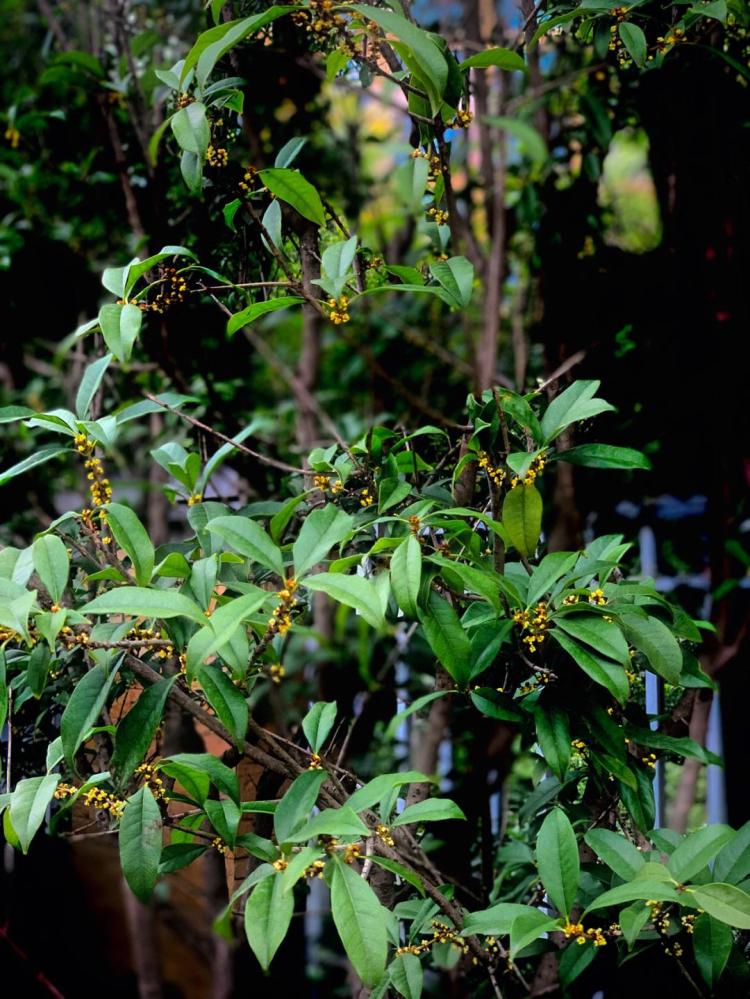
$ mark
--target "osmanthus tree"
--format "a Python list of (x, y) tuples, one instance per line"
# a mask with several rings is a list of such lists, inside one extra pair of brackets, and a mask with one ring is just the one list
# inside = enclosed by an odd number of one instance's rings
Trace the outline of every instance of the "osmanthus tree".
[[(228, 224), (251, 227), (268, 256), (255, 281), (235, 281), (201, 262), (196, 249), (174, 246), (104, 273), (103, 286), (112, 297), (78, 334), (107, 348), (83, 373), (73, 411), (7, 407), (0, 416), (46, 435), (31, 456), (0, 474), (0, 484), (63, 454), (80, 465), (91, 495), (87, 507), (52, 522), (28, 547), (0, 551), (0, 686), (3, 721), (31, 708), (53, 728), (44, 767), (19, 773), (9, 752), (2, 806), (5, 839), (25, 852), (42, 826), (60, 830), (84, 812), (117, 832), (123, 875), (138, 899), (149, 901), (159, 880), (215, 849), (248, 871), (216, 922), (217, 932), (230, 933), (243, 909), (246, 938), (262, 968), (268, 969), (313, 878), (329, 885), (332, 922), (363, 991), (418, 997), (426, 970), (442, 971), (489, 995), (523, 995), (571, 987), (593, 962), (642, 962), (645, 977), (655, 954), (668, 956), (700, 994), (723, 982), (744, 989), (750, 910), (750, 827), (707, 826), (683, 838), (655, 826), (653, 775), (659, 757), (716, 760), (681, 732), (671, 715), (648, 716), (643, 703), (643, 674), (656, 672), (672, 690), (712, 685), (695, 659), (702, 625), (663, 598), (646, 578), (629, 577), (628, 545), (620, 535), (595, 538), (579, 551), (546, 551), (543, 482), (558, 464), (629, 470), (649, 467), (640, 452), (600, 443), (570, 444), (571, 433), (611, 408), (593, 380), (522, 394), (495, 385), (502, 233), (489, 227), (481, 244), (454, 190), (451, 139), (470, 122), (468, 75), (490, 69), (526, 71), (516, 52), (494, 47), (458, 62), (446, 42), (391, 8), (315, 1), (221, 22), (222, 3), (210, 5), (217, 22), (161, 80), (174, 91), (174, 108), (151, 145), (177, 143), (183, 180), (196, 197), (204, 196), (229, 158), (221, 138), (228, 117), (243, 111), (241, 81), (216, 74), (241, 45), (289, 17), (324, 51), (327, 74), (381, 75), (398, 84), (414, 128), (415, 153), (394, 180), (422, 219), (424, 260), (373, 260), (344, 213), (293, 166), (300, 142), (279, 149), (272, 166), (247, 164), (224, 214)], [(114, 493), (109, 471), (130, 423), (155, 413), (175, 414), (222, 438), (187, 413), (191, 398), (168, 390), (134, 402), (132, 359), (143, 327), (192, 290), (222, 304), (229, 336), (242, 329), (260, 354), (269, 349), (250, 324), (276, 310), (303, 311), (303, 356), (319, 356), (323, 323), (344, 328), (376, 295), (431, 296), (466, 320), (476, 352), (465, 424), (447, 417), (407, 430), (375, 425), (355, 442), (345, 442), (312, 394), (316, 361), (288, 378), (301, 416), (298, 438), (307, 460), (298, 468), (247, 447), (252, 424), (207, 456), (184, 439), (155, 442), (152, 457), (171, 477), (168, 494), (188, 509), (181, 536), (157, 548), (133, 509)], [(449, 707), (452, 744), (461, 753), (477, 725), (495, 725), (534, 784), (523, 800), (507, 802), (496, 833), (489, 818), (491, 786), (474, 787), (471, 809), (437, 793), (437, 749), (448, 723), (434, 724), (436, 706)], [(366, 697), (389, 685), (410, 702), (376, 730), (376, 746), (354, 766), (347, 751), (359, 717), (350, 700), (319, 700), (312, 667), (323, 643), (343, 669), (358, 673)], [(238, 451), (287, 473), (279, 494), (240, 510), (205, 494), (221, 464)], [(162, 752), (161, 727), (170, 704), (225, 742), (224, 754)], [(428, 709), (434, 745), (422, 769), (399, 769), (393, 737)], [(244, 801), (237, 769), (244, 759), (279, 779), (277, 797)], [(265, 703), (287, 672), (300, 687), (287, 709), (291, 740), (266, 719)], [(455, 825), (468, 827), (461, 866), (442, 855), (439, 836)], [(327, 635), (319, 627), (321, 603), (334, 611)], [(635, 30), (617, 29), (629, 53), (639, 38)], [(588, 7), (561, 15), (574, 23)], [(334, 443), (311, 448), (322, 433)]]

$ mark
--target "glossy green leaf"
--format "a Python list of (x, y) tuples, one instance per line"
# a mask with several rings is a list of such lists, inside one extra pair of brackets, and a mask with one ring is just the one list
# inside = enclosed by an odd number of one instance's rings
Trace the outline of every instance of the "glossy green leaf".
[(628, 644), (619, 628), (613, 622), (607, 621), (601, 616), (584, 613), (567, 614), (559, 613), (553, 617), (555, 628), (561, 629), (571, 637), (588, 646), (600, 655), (606, 656), (623, 665), (629, 665)]
[(461, 685), (469, 681), (470, 675), (470, 642), (453, 607), (433, 590), (425, 607), (419, 609), (419, 619), (430, 647), (437, 658), (454, 680)]
[(248, 942), (262, 968), (267, 971), (276, 952), (286, 936), (292, 917), (294, 906), (294, 893), (284, 891), (282, 878), (277, 874), (265, 878), (257, 884), (247, 901), (245, 909), (245, 930)]
[(457, 256), (444, 261), (440, 260), (434, 261), (429, 265), (431, 274), (453, 299), (455, 307), (464, 308), (469, 305), (472, 296), (474, 279), (474, 267), (464, 256)]
[(207, 148), (211, 140), (210, 127), (207, 118), (205, 105), (198, 101), (194, 101), (176, 112), (170, 120), (170, 127), (181, 149), (187, 152), (195, 154), (201, 160), (205, 157)]
[(607, 829), (595, 828), (587, 831), (584, 837), (586, 844), (593, 849), (600, 859), (615, 872), (618, 876), (627, 881), (635, 877), (643, 867), (645, 862), (642, 855), (632, 842), (616, 832)]
[(306, 517), (292, 548), (295, 573), (300, 578), (314, 566), (325, 559), (334, 546), (339, 545), (350, 537), (354, 526), (354, 519), (333, 504), (328, 504), (322, 508), (314, 510)]
[(335, 859), (330, 882), (332, 915), (339, 936), (355, 971), (366, 988), (374, 988), (384, 976), (387, 956), (387, 933), (386, 914), (371, 887), (357, 872), (353, 867)]
[(461, 62), (459, 68), (463, 73), (472, 68), (481, 69), (495, 66), (507, 71), (526, 71), (526, 65), (522, 57), (511, 49), (499, 47), (492, 47), (471, 56)]
[(389, 966), (389, 976), (391, 985), (403, 999), (420, 999), (422, 993), (423, 979), (423, 971), (421, 963), (417, 956), (408, 952), (397, 955)]
[(274, 312), (285, 309), (304, 302), (304, 299), (298, 296), (281, 296), (263, 301), (256, 302), (230, 317), (227, 322), (226, 331), (229, 338), (242, 328), (249, 325), (262, 316)]
[(356, 575), (346, 575), (339, 573), (328, 572), (305, 577), (304, 586), (311, 590), (323, 592), (341, 604), (354, 608), (369, 625), (377, 630), (384, 626), (384, 613), (376, 582), (372, 579)]
[(88, 418), (90, 405), (100, 386), (103, 377), (112, 359), (112, 354), (106, 354), (86, 367), (77, 392), (75, 405), (77, 417), (82, 420)]
[(409, 534), (395, 551), (391, 559), (390, 568), (391, 587), (398, 606), (408, 617), (415, 618), (418, 612), (418, 600), (422, 574), (422, 556), (421, 547), (417, 539), (413, 534)]
[(144, 690), (117, 727), (110, 767), (117, 786), (123, 788), (136, 768), (145, 758), (157, 729), (161, 723), (166, 701), (176, 677), (163, 679)]
[(606, 891), (597, 897), (586, 909), (584, 915), (588, 912), (639, 900), (653, 900), (676, 902), (680, 901), (680, 897), (673, 885), (664, 881), (655, 881), (644, 878), (637, 878), (631, 882)]
[(540, 536), (543, 505), (541, 495), (534, 485), (524, 485), (520, 483), (507, 493), (503, 502), (502, 521), (513, 545), (520, 555), (527, 557), (533, 555)]
[(9, 820), (24, 854), (28, 853), (29, 847), (34, 836), (42, 824), (60, 778), (56, 773), (24, 779), (18, 782), (10, 795), (9, 804)]
[(725, 825), (717, 824), (705, 826), (686, 836), (670, 856), (667, 866), (674, 879), (682, 883), (692, 880), (718, 853), (735, 835), (733, 830)]
[(717, 856), (713, 868), (714, 877), (717, 881), (738, 884), (750, 876), (750, 821), (737, 830), (733, 838), (724, 845)]
[(620, 911), (618, 920), (629, 951), (633, 948), (634, 944), (644, 927), (651, 917), (651, 911), (644, 901), (636, 901)]
[(319, 753), (335, 723), (337, 708), (336, 702), (324, 702), (320, 701), (312, 705), (302, 721), (303, 732), (313, 752)]
[(537, 864), (541, 880), (548, 897), (562, 915), (568, 918), (575, 902), (580, 879), (580, 864), (576, 837), (567, 815), (559, 808), (554, 808), (547, 816), (542, 824), (537, 839), (536, 850)]
[(377, 804), (387, 796), (393, 789), (402, 787), (407, 784), (414, 783), (435, 783), (434, 778), (429, 777), (418, 771), (407, 771), (399, 773), (380, 774), (354, 792), (350, 797), (348, 801), (349, 806), (356, 812), (361, 812)]
[(700, 972), (707, 985), (713, 990), (716, 986), (726, 966), (734, 941), (732, 930), (727, 924), (716, 919), (706, 912), (695, 921), (692, 936), (693, 952)]
[(339, 808), (328, 808), (321, 811), (310, 819), (299, 829), (285, 838), (285, 842), (290, 843), (303, 842), (307, 840), (321, 836), (346, 837), (354, 837), (365, 838), (369, 833), (368, 828), (349, 805), (345, 804)]
[(563, 429), (575, 422), (593, 417), (599, 413), (613, 410), (614, 407), (600, 399), (593, 399), (601, 383), (597, 380), (577, 380), (553, 399), (544, 414), (541, 423), (541, 427), (545, 442), (556, 438)]
[(619, 35), (627, 51), (637, 66), (641, 67), (645, 65), (648, 47), (646, 37), (642, 29), (637, 25), (628, 21), (623, 21), (618, 26)]
[(716, 919), (730, 926), (745, 930), (750, 930), (750, 895), (746, 892), (735, 886), (723, 883), (715, 883), (701, 886), (691, 890), (690, 894), (695, 903)]
[(513, 921), (510, 928), (510, 955), (513, 959), (521, 951), (530, 944), (559, 925), (558, 920), (539, 910), (533, 910), (528, 912), (519, 914)]
[(198, 679), (208, 701), (219, 719), (233, 737), (238, 747), (242, 747), (247, 733), (249, 710), (246, 698), (224, 671), (215, 664), (199, 669)]
[(556, 628), (551, 631), (552, 636), (571, 657), (578, 666), (594, 681), (607, 689), (620, 704), (624, 704), (627, 700), (630, 688), (624, 667), (620, 664), (598, 655), (593, 649), (585, 647), (565, 633), (561, 628)]
[(120, 824), (119, 837), (119, 852), (123, 875), (130, 888), (139, 900), (145, 903), (150, 899), (158, 877), (162, 846), (162, 820), (159, 807), (147, 785), (143, 785), (126, 803)]
[(130, 586), (125, 586), (109, 590), (80, 608), (81, 613), (109, 615), (114, 614), (122, 614), (139, 617), (162, 619), (183, 616), (204, 625), (206, 619), (200, 607), (186, 596), (174, 590), (154, 589)]
[(644, 616), (632, 611), (617, 610), (627, 640), (645, 655), (651, 669), (670, 683), (678, 684), (682, 669), (683, 658), (679, 644), (665, 624), (657, 618), (650, 616)]
[(573, 447), (557, 453), (557, 459), (581, 466), (588, 467), (612, 469), (641, 469), (648, 470), (652, 467), (649, 459), (639, 451), (633, 449), (603, 444), (589, 444)]
[(118, 546), (124, 550), (130, 559), (138, 586), (147, 586), (153, 574), (155, 555), (153, 545), (146, 530), (137, 516), (130, 507), (117, 503), (110, 503), (107, 507), (107, 521), (108, 527)]
[(302, 216), (320, 226), (325, 225), (325, 213), (321, 199), (317, 189), (296, 170), (272, 167), (259, 171), (259, 176), (263, 184), (278, 198), (291, 206)]
[(69, 766), (73, 767), (76, 752), (99, 717), (105, 704), (116, 673), (114, 669), (108, 674), (103, 665), (97, 665), (87, 672), (75, 686), (60, 720), (60, 735), (65, 758)]
[(140, 331), (142, 323), (142, 311), (135, 305), (129, 304), (105, 304), (100, 310), (98, 316), (99, 323), (104, 340), (111, 353), (121, 362), (129, 361), (135, 341)]
[(448, 799), (429, 798), (425, 800), (408, 806), (393, 820), (392, 825), (394, 827), (417, 823), (440, 821), (452, 819), (466, 820), (466, 816), (456, 803)]
[(67, 584), (70, 564), (70, 559), (65, 545), (61, 539), (55, 535), (47, 534), (36, 539), (32, 547), (32, 558), (34, 569), (55, 605), (60, 603)]
[(278, 842), (283, 843), (306, 823), (315, 804), (321, 787), (327, 777), (326, 772), (321, 770), (312, 770), (301, 773), (288, 788), (276, 809), (274, 815), (274, 830)]
[(36, 449), (31, 455), (12, 466), (0, 472), (0, 486), (4, 485), (9, 481), (19, 475), (60, 455), (68, 453), (68, 449), (57, 445), (46, 445)]
[(193, 678), (207, 659), (225, 646), (238, 633), (245, 634), (241, 624), (258, 610), (270, 596), (267, 592), (262, 590), (257, 592), (251, 592), (233, 599), (215, 609), (205, 625), (194, 633), (187, 646), (186, 669), (189, 677)]
[(250, 518), (238, 515), (216, 517), (208, 521), (207, 528), (211, 533), (216, 534), (240, 554), (274, 572), (283, 579), (284, 575), (284, 566), (281, 552), (262, 527)]
[(569, 721), (567, 714), (556, 707), (548, 708), (539, 706), (534, 714), (534, 718), (538, 743), (545, 761), (555, 776), (562, 782), (569, 768), (571, 752), (571, 741)]

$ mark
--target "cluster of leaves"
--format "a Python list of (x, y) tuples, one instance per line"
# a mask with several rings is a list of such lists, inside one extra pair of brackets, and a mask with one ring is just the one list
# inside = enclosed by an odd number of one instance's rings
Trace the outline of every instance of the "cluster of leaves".
[[(218, 501), (195, 502), (188, 510), (189, 535), (159, 552), (131, 508), (111, 501), (92, 513), (65, 515), (27, 549), (4, 548), (1, 559), (2, 707), (18, 712), (31, 699), (57, 719), (59, 734), (47, 746), (47, 773), (19, 780), (2, 798), (5, 838), (26, 851), (56, 798), (50, 825), (58, 827), (76, 802), (98, 807), (118, 830), (125, 879), (140, 898), (148, 900), (159, 877), (189, 864), (211, 847), (252, 858), (253, 867), (217, 925), (226, 929), (234, 905), (244, 894), (247, 941), (266, 968), (289, 928), (296, 885), (321, 874), (330, 885), (333, 919), (350, 960), (365, 985), (412, 996), (421, 991), (422, 955), (467, 954), (492, 974), (517, 975), (562, 931), (561, 979), (572, 982), (608, 940), (626, 955), (657, 940), (679, 955), (675, 935), (692, 931), (698, 969), (712, 983), (737, 947), (733, 930), (750, 930), (749, 832), (711, 826), (683, 839), (654, 827), (652, 771), (657, 754), (713, 759), (700, 746), (651, 724), (631, 685), (647, 669), (674, 685), (708, 684), (691, 651), (701, 636), (693, 621), (658, 595), (648, 580), (628, 580), (621, 569), (628, 547), (619, 536), (596, 538), (582, 551), (541, 554), (542, 498), (537, 486), (547, 461), (573, 461), (596, 466), (630, 468), (645, 464), (639, 453), (599, 444), (557, 449), (562, 431), (611, 407), (596, 395), (598, 382), (574, 382), (538, 414), (540, 398), (496, 390), (470, 402), (471, 428), (460, 458), (444, 432), (429, 426), (407, 437), (379, 427), (350, 447), (314, 450), (291, 498), (271, 511), (234, 511)], [(324, 593), (379, 646), (424, 642), (448, 679), (395, 716), (385, 736), (435, 698), (448, 697), (513, 728), (544, 773), (526, 813), (538, 828), (536, 860), (527, 845), (491, 908), (467, 913), (467, 900), (436, 875), (419, 841), (432, 822), (466, 818), (454, 801), (431, 797), (405, 803), (408, 788), (435, 778), (411, 771), (376, 774), (366, 782), (334, 762), (336, 703), (316, 702), (300, 724), (309, 748), (286, 745), (252, 718), (290, 647), (308, 635), (313, 594)], [(200, 718), (242, 754), (271, 765), (292, 781), (279, 800), (242, 801), (236, 770), (207, 753), (158, 757), (158, 732), (168, 698)], [(80, 456), (81, 438), (110, 447), (119, 416), (84, 419), (108, 357), (89, 366), (79, 393), (79, 413), (36, 414), (29, 422), (72, 438), (74, 447), (56, 449)], [(154, 455), (191, 494), (217, 467), (173, 442)], [(402, 885), (395, 908), (387, 909), (366, 880), (374, 862)], [(456, 482), (477, 475), (469, 506), (454, 505)], [(243, 818), (273, 815), (272, 836), (249, 832)], [(581, 866), (578, 836), (604, 863)], [(139, 696), (117, 724), (113, 720), (128, 691)], [(604, 910), (607, 929), (587, 925)]]

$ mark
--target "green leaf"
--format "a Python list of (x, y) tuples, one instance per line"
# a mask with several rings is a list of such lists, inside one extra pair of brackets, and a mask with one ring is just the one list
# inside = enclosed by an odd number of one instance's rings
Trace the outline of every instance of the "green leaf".
[(533, 570), (530, 578), (526, 601), (527, 606), (535, 605), (543, 596), (550, 593), (555, 583), (575, 564), (579, 557), (579, 552), (553, 552), (545, 556)]
[(510, 955), (512, 959), (528, 945), (538, 939), (545, 933), (559, 926), (558, 920), (549, 916), (545, 913), (538, 910), (534, 910), (519, 914), (513, 921), (510, 928)]
[(207, 149), (211, 139), (210, 127), (207, 118), (205, 105), (199, 101), (194, 101), (176, 112), (170, 120), (170, 127), (181, 150), (195, 154), (201, 161), (205, 157)]
[(560, 781), (564, 780), (569, 768), (571, 751), (571, 741), (568, 715), (556, 707), (551, 708), (539, 707), (534, 714), (537, 739), (544, 759), (553, 773)]
[(303, 842), (319, 836), (350, 837), (366, 838), (369, 833), (368, 828), (349, 805), (345, 804), (339, 808), (326, 808), (311, 818), (299, 829), (293, 833), (286, 836), (284, 842), (288, 843)]
[(322, 254), (321, 261), (321, 269), (322, 277), (312, 282), (319, 285), (334, 298), (340, 297), (345, 289), (346, 281), (356, 254), (358, 240), (355, 235), (348, 239), (335, 242), (326, 247)]
[(69, 766), (73, 767), (76, 752), (97, 720), (106, 702), (108, 694), (116, 673), (115, 668), (108, 675), (103, 665), (97, 665), (87, 672), (74, 687), (60, 721), (60, 734), (64, 755)]
[(681, 649), (679, 644), (665, 624), (655, 617), (642, 615), (634, 611), (628, 611), (618, 608), (618, 614), (626, 638), (637, 649), (645, 655), (651, 669), (670, 683), (675, 684), (679, 683), (683, 660)]
[(155, 555), (153, 545), (146, 530), (133, 510), (126, 506), (118, 503), (109, 503), (107, 507), (107, 524), (119, 547), (123, 549), (129, 557), (135, 573), (136, 581), (139, 586), (147, 586), (153, 574)]
[(377, 856), (372, 856), (372, 861), (383, 869), (387, 870), (396, 875), (405, 882), (412, 885), (424, 898), (426, 893), (423, 881), (418, 875), (403, 865), (388, 858)]
[(119, 852), (123, 875), (130, 888), (139, 900), (146, 903), (150, 898), (158, 876), (162, 845), (162, 820), (159, 807), (147, 785), (143, 785), (127, 802), (124, 808), (119, 831)]
[(226, 646), (240, 631), (242, 623), (264, 604), (270, 595), (266, 591), (248, 593), (233, 599), (217, 608), (204, 626), (194, 633), (187, 646), (186, 667), (188, 678), (193, 679), (201, 665), (212, 655)]
[[(750, 875), (750, 822), (747, 822), (738, 830), (733, 838), (724, 845), (716, 858), (713, 868), (714, 877), (717, 881), (738, 884)], [(3, 715), (0, 711), (0, 723)]]
[(541, 495), (534, 485), (527, 486), (519, 483), (506, 494), (503, 504), (502, 521), (513, 545), (522, 557), (530, 557), (534, 552), (540, 536), (543, 505)]
[(711, 989), (715, 988), (727, 963), (734, 941), (732, 930), (728, 925), (713, 918), (708, 913), (704, 913), (696, 921), (693, 928), (692, 940), (695, 959), (702, 976)]
[(357, 873), (353, 867), (334, 859), (330, 885), (333, 919), (341, 941), (355, 971), (366, 988), (374, 988), (384, 975), (387, 957), (387, 933), (386, 914), (369, 884)]
[(32, 559), (34, 568), (54, 604), (60, 604), (68, 579), (70, 559), (65, 545), (61, 539), (55, 535), (48, 534), (36, 539), (32, 547)]
[(4, 648), (0, 645), (0, 732), (4, 728), (8, 713), (9, 698), (7, 680), (7, 669), (5, 652)]
[(662, 881), (655, 881), (644, 878), (637, 878), (631, 882), (606, 891), (597, 897), (586, 909), (584, 915), (589, 912), (634, 901), (651, 899), (664, 901), (679, 902), (681, 897), (670, 883)]
[(342, 511), (333, 504), (328, 504), (323, 507), (312, 511), (306, 518), (294, 543), (292, 550), (296, 577), (301, 577), (317, 563), (325, 559), (332, 548), (349, 538), (353, 530), (354, 518)]
[(711, 916), (723, 923), (737, 928), (746, 930), (750, 929), (750, 895), (733, 885), (722, 883), (716, 883), (690, 889), (690, 895), (698, 906), (702, 908)]
[(558, 964), (558, 976), (561, 983), (566, 989), (573, 983), (594, 960), (598, 950), (590, 940), (583, 945), (579, 945), (576, 941), (568, 944), (560, 956)]
[(158, 874), (160, 876), (180, 870), (188, 866), (201, 856), (209, 849), (208, 845), (197, 843), (175, 843), (163, 847), (160, 859)]
[(586, 648), (568, 636), (560, 628), (556, 628), (551, 631), (552, 637), (556, 640), (582, 670), (594, 681), (607, 689), (620, 704), (626, 704), (629, 692), (629, 683), (623, 666), (598, 655), (591, 649)]
[(327, 772), (320, 770), (314, 770), (301, 773), (290, 786), (279, 803), (274, 814), (274, 830), (278, 843), (284, 843), (305, 824), (316, 802), (321, 787), (327, 777)]
[(51, 801), (60, 778), (58, 774), (49, 774), (45, 776), (33, 777), (19, 781), (10, 795), (9, 802), (9, 820), (24, 854), (28, 853), (29, 847), (34, 836), (43, 823), (47, 809)]
[(599, 380), (579, 380), (574, 382), (551, 402), (544, 414), (541, 423), (542, 434), (545, 442), (551, 441), (566, 427), (577, 421), (590, 418), (599, 413), (612, 410), (615, 408), (602, 400), (593, 399), (600, 385)]
[(239, 807), (233, 800), (226, 798), (218, 799), (208, 798), (203, 802), (203, 807), (210, 822), (217, 834), (227, 843), (231, 846), (235, 846), (239, 824), (242, 817), (242, 813)]
[(423, 695), (412, 702), (408, 707), (394, 715), (387, 727), (385, 734), (385, 739), (391, 739), (396, 733), (399, 727), (403, 722), (407, 718), (435, 700), (456, 692), (449, 690), (439, 690)]
[(109, 590), (82, 607), (79, 611), (84, 614), (123, 614), (139, 617), (165, 619), (183, 615), (201, 624), (205, 624), (206, 619), (200, 607), (186, 596), (174, 590), (153, 589), (130, 586), (125, 586)]
[(269, 313), (285, 309), (304, 302), (304, 299), (298, 296), (281, 296), (263, 301), (256, 302), (229, 318), (226, 328), (227, 335), (231, 337), (240, 329), (251, 324), (258, 318)]
[(637, 66), (641, 67), (645, 65), (647, 53), (647, 41), (643, 30), (637, 25), (631, 22), (626, 21), (619, 24), (618, 28), (620, 37), (629, 54)]
[(239, 515), (215, 517), (208, 522), (207, 529), (212, 533), (216, 534), (240, 554), (274, 572), (283, 579), (284, 575), (284, 567), (282, 553), (259, 524), (249, 518)]
[(606, 829), (595, 828), (587, 831), (584, 837), (586, 844), (594, 850), (601, 860), (611, 868), (618, 876), (627, 881), (635, 877), (643, 867), (645, 862), (643, 856), (633, 844), (623, 836), (613, 831)]
[(130, 358), (135, 341), (140, 331), (142, 320), (142, 311), (137, 305), (129, 304), (105, 304), (100, 310), (98, 316), (99, 323), (104, 340), (111, 353), (121, 362), (127, 362)]
[(555, 808), (546, 816), (538, 834), (536, 847), (537, 863), (542, 883), (549, 898), (561, 914), (568, 918), (575, 902), (580, 879), (580, 866), (578, 850), (575, 834), (568, 818), (560, 808)]
[(474, 276), (474, 267), (464, 256), (450, 258), (446, 261), (435, 261), (429, 264), (430, 273), (448, 293), (453, 300), (456, 307), (463, 308), (469, 305), (472, 296)]
[(266, 187), (278, 198), (291, 206), (302, 216), (320, 226), (325, 226), (325, 212), (317, 189), (311, 184), (296, 170), (272, 167), (259, 171), (259, 176)]
[(185, 787), (183, 778), (187, 776), (201, 797), (196, 799), (201, 805), (206, 795), (202, 793), (203, 781), (203, 775), (207, 776), (217, 789), (230, 797), (236, 803), (240, 803), (239, 784), (236, 772), (225, 765), (217, 758), (207, 753), (180, 753), (172, 756), (161, 764), (160, 768), (166, 773), (174, 777)]
[(686, 836), (671, 854), (667, 864), (668, 869), (674, 878), (681, 883), (692, 880), (720, 851), (735, 835), (733, 830), (728, 826), (718, 824), (705, 826)]
[(465, 684), (470, 678), (470, 642), (453, 607), (435, 592), (431, 591), (427, 605), (419, 610), (419, 619), (430, 647), (439, 661), (458, 684)]
[(523, 718), (522, 712), (516, 707), (512, 698), (508, 695), (489, 687), (475, 687), (471, 692), (470, 697), (473, 704), (485, 716), (499, 720), (519, 723)]
[(341, 604), (354, 608), (370, 626), (380, 631), (384, 624), (384, 614), (375, 581), (359, 576), (328, 572), (306, 577), (303, 585), (311, 590), (324, 592)]
[(68, 452), (67, 448), (56, 445), (46, 445), (35, 450), (33, 454), (12, 466), (0, 472), (0, 486), (4, 485), (9, 481), (19, 475), (58, 456)]
[(209, 703), (222, 723), (233, 736), (238, 747), (242, 747), (247, 732), (249, 713), (247, 701), (241, 692), (230, 679), (217, 665), (203, 667), (198, 674), (198, 679)]
[(423, 970), (420, 960), (415, 954), (403, 953), (397, 955), (390, 964), (389, 969), (390, 985), (405, 999), (420, 999), (422, 993), (423, 979)]
[(0, 407), (0, 424), (15, 422), (29, 418), (33, 418), (38, 415), (37, 411), (26, 406), (20, 406), (13, 405)]
[(392, 822), (392, 826), (396, 827), (416, 823), (440, 821), (455, 819), (465, 820), (466, 816), (456, 803), (448, 799), (430, 798), (406, 807)]
[(119, 724), (115, 736), (114, 749), (110, 763), (112, 773), (118, 787), (123, 788), (136, 768), (144, 759), (161, 722), (166, 701), (176, 676), (167, 679), (163, 679), (144, 690), (138, 699)]
[(435, 783), (434, 778), (429, 777), (417, 771), (407, 771), (403, 772), (378, 775), (353, 793), (348, 800), (348, 805), (356, 812), (360, 812), (370, 808), (385, 798), (393, 789), (398, 788), (410, 783)]
[(101, 383), (103, 377), (112, 359), (112, 354), (107, 354), (86, 367), (77, 392), (75, 405), (77, 417), (82, 420), (88, 417), (90, 405)]
[(225, 22), (202, 33), (198, 38), (183, 63), (180, 78), (180, 86), (184, 86), (190, 70), (196, 66), (196, 76), (199, 86), (204, 87), (216, 64), (229, 50), (247, 37), (294, 8), (289, 6), (274, 6), (261, 13), (242, 19)]
[(448, 64), (444, 55), (434, 37), (402, 16), (394, 12), (367, 5), (355, 5), (351, 8), (367, 19), (376, 23), (386, 32), (392, 35), (408, 47), (420, 78), (427, 90), (433, 115), (438, 114), (448, 83)]
[(458, 68), (465, 73), (469, 68), (482, 69), (492, 66), (497, 66), (501, 69), (509, 71), (526, 71), (527, 67), (522, 57), (510, 49), (499, 47), (493, 47), (473, 55), (461, 62)]
[(499, 903), (485, 910), (469, 913), (466, 918), (461, 933), (462, 937), (475, 934), (501, 936), (509, 934), (513, 922), (519, 915), (539, 912), (537, 908), (517, 903)]
[(332, 702), (315, 702), (302, 720), (303, 731), (313, 752), (318, 753), (324, 744), (335, 723), (337, 708), (336, 701)]
[(557, 453), (556, 459), (581, 466), (610, 469), (641, 469), (648, 470), (652, 467), (649, 459), (639, 451), (628, 448), (603, 444), (590, 444), (573, 447)]
[(418, 600), (422, 574), (422, 556), (421, 547), (417, 539), (413, 534), (409, 534), (395, 551), (391, 559), (390, 568), (391, 587), (398, 606), (409, 618), (416, 618), (418, 611)]
[(628, 645), (619, 628), (613, 622), (605, 621), (603, 617), (585, 613), (566, 614), (560, 613), (553, 616), (555, 626), (600, 654), (608, 657), (623, 665), (629, 665)]
[(629, 951), (632, 950), (634, 944), (641, 931), (649, 920), (651, 915), (649, 907), (642, 901), (637, 901), (620, 911), (618, 920)]

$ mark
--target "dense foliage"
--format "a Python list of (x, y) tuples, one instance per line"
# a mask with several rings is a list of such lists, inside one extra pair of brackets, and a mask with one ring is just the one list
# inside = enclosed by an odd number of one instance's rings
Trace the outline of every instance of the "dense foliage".
[[(91, 828), (116, 836), (123, 875), (134, 896), (151, 905), (167, 876), (218, 854), (233, 879), (213, 931), (229, 939), (242, 932), (264, 972), (293, 932), (293, 914), (325, 883), (338, 952), (347, 955), (354, 994), (439, 995), (449, 979), (462, 995), (584, 994), (628, 964), (644, 982), (665, 961), (698, 994), (743, 994), (748, 980), (750, 829), (711, 823), (685, 834), (661, 826), (653, 793), (657, 763), (720, 762), (688, 733), (680, 707), (716, 686), (697, 658), (712, 624), (668, 599), (636, 567), (630, 537), (581, 531), (571, 497), (574, 467), (640, 484), (659, 447), (637, 424), (615, 427), (596, 380), (570, 376), (578, 358), (544, 325), (541, 274), (561, 253), (552, 207), (565, 203), (577, 219), (575, 259), (585, 261), (620, 240), (641, 251), (660, 235), (649, 208), (642, 231), (611, 207), (591, 214), (614, 131), (638, 126), (638, 89), (682, 59), (707, 60), (727, 87), (747, 87), (746, 7), (739, 3), (525, 6), (517, 40), (488, 37), (474, 8), (462, 38), (423, 29), (407, 7), (311, 2), (281, 6), (212, 3), (195, 39), (192, 10), (151, 11), (116, 3), (102, 26), (42, 9), (58, 50), (9, 105), (3, 160), (6, 264), (13, 275), (39, 239), (73, 254), (49, 265), (54, 282), (87, 261), (74, 309), (99, 311), (49, 351), (49, 362), (0, 411), (16, 459), (0, 475), (0, 485), (30, 490), (31, 502), (11, 509), (0, 554), (0, 721), (8, 723), (3, 832), (23, 854), (43, 828), (66, 835)], [(53, 132), (79, 115), (103, 130), (83, 165), (52, 163)], [(43, 498), (50, 471), (78, 492), (67, 510)], [(645, 675), (664, 681), (667, 707), (646, 710)], [(381, 104), (396, 157), (384, 160), (376, 139)], [(200, 751), (175, 731), (174, 715), (206, 738)], [(92, 265), (116, 255), (97, 292), (87, 285)], [(615, 328), (618, 355), (635, 350), (626, 325)], [(545, 381), (533, 339), (540, 327), (549, 373)], [(326, 988), (342, 987), (344, 973), (327, 961)], [(44, 186), (44, 218), (26, 207)], [(617, 442), (596, 441), (599, 417)]]

